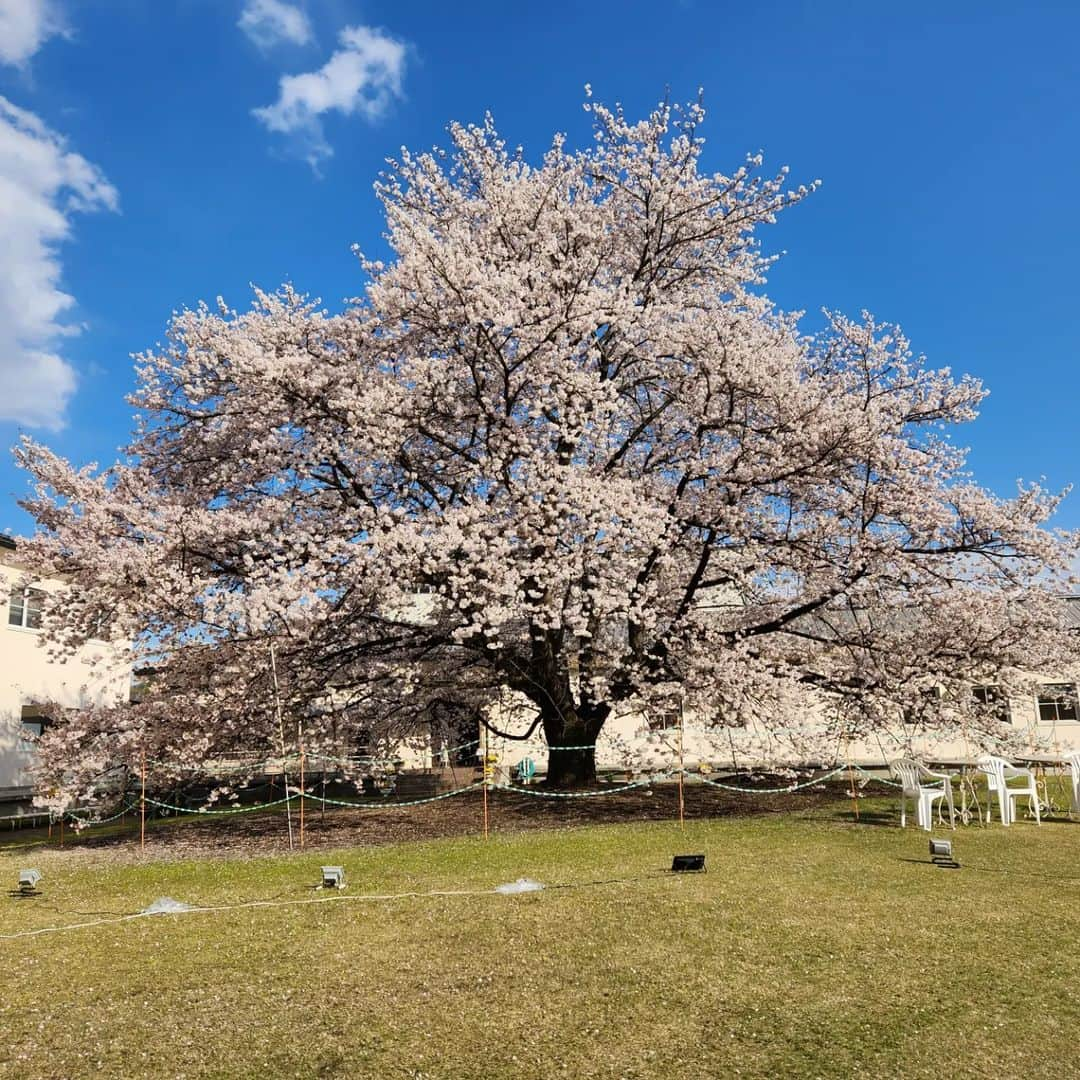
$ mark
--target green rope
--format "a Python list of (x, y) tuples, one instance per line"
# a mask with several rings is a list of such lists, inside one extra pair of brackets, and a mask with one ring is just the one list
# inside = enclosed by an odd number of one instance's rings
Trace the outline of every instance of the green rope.
[[(521, 787), (510, 784), (489, 784), (490, 789), (543, 798), (564, 799), (600, 797), (643, 787), (677, 776), (681, 771), (684, 776), (695, 777), (703, 784), (728, 791), (753, 795), (786, 794), (820, 784), (844, 772), (849, 766), (841, 765), (828, 772), (800, 783), (795, 783), (778, 788), (746, 788), (711, 780), (690, 770), (675, 770), (602, 790), (570, 792), (551, 792), (532, 787)], [(305, 792), (302, 798), (322, 804), (358, 809), (403, 808), (441, 801), (483, 787), (486, 781), (478, 781), (472, 784), (433, 796), (409, 801), (381, 801), (359, 802), (334, 799)], [(298, 793), (266, 803), (218, 810), (184, 807), (150, 798), (145, 799), (147, 804), (180, 813), (220, 816), (255, 812), (297, 801), (302, 796)], [(100, 819), (80, 818), (76, 812), (68, 812), (67, 816), (74, 822), (89, 825), (106, 824), (140, 808), (136, 805), (128, 805), (112, 816)], [(880, 783), (901, 786), (895, 782), (874, 776), (862, 767), (855, 765), (855, 769)], [(559, 749), (587, 749), (591, 747), (564, 747)]]
[(843, 772), (847, 766), (841, 765), (832, 771), (802, 783), (796, 783), (778, 788), (753, 788), (749, 789), (726, 784), (708, 779), (703, 776), (699, 777), (702, 783), (725, 790), (749, 794), (773, 794), (790, 793), (808, 787), (819, 784)]
[(144, 801), (149, 804), (182, 813), (191, 813), (209, 815), (227, 815), (252, 812), (265, 809), (294, 801), (300, 797), (296, 795), (291, 795), (286, 798), (262, 804), (221, 810), (195, 809), (170, 804), (149, 798)]
[(414, 806), (447, 799), (481, 787), (484, 782), (477, 782), (473, 784), (434, 796), (410, 801), (378, 802), (373, 801), (364, 803), (340, 800), (313, 795), (305, 795), (308, 800), (337, 806), (361, 809), (380, 809), (385, 807), (396, 808)]
[(91, 825), (98, 825), (107, 823), (118, 819), (127, 813), (138, 809), (137, 806), (128, 805), (112, 816), (98, 819), (94, 819), (89, 817), (85, 818), (78, 816), (78, 811), (68, 811), (65, 816), (69, 817), (73, 821), (78, 824)]
[(674, 775), (673, 773), (667, 773), (601, 791), (571, 792), (554, 792), (544, 791), (534, 788), (517, 787), (507, 784), (491, 785), (494, 789), (538, 797), (562, 799), (595, 797), (599, 797), (649, 785)]
[(864, 768), (858, 765), (854, 765), (853, 768), (876, 782), (896, 787), (902, 787), (902, 783), (880, 777), (874, 775)]

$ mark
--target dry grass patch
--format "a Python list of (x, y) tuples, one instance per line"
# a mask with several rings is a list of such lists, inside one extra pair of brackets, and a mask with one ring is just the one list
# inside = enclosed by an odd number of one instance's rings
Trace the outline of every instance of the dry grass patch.
[[(1080, 1004), (1071, 989), (1079, 925), (1080, 827), (1067, 822), (957, 831), (962, 871), (941, 871), (925, 863), (925, 833), (894, 828), (891, 804), (865, 804), (859, 826), (848, 820), (847, 809), (744, 819), (610, 826), (349, 849), (280, 858), (96, 864), (56, 851), (36, 851), (46, 893), (32, 902), (3, 898), (1, 934), (106, 918), (139, 910), (161, 894), (211, 907), (261, 899), (286, 904), (138, 919), (0, 942), (6, 981), (0, 1004), (0, 1072), (37, 1077), (399, 1077), (403, 1078), (745, 1076), (1070, 1076)], [(521, 875), (549, 884), (542, 893), (512, 897), (481, 893), (364, 901), (364, 894), (485, 890)], [(319, 865), (341, 861), (349, 872), (348, 898), (308, 904)], [(671, 876), (662, 872), (675, 850), (707, 852), (708, 874)], [(26, 853), (0, 852), (0, 882), (11, 882)]]

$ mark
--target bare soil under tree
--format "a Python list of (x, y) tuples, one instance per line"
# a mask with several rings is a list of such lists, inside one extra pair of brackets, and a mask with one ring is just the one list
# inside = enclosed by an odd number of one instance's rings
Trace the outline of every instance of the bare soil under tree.
[[(478, 791), (421, 805), (396, 807), (391, 803), (361, 810), (334, 808), (321, 813), (317, 801), (309, 801), (305, 816), (305, 848), (316, 849), (369, 846), (482, 834), (483, 795)], [(671, 782), (587, 798), (557, 798), (492, 791), (488, 796), (490, 831), (495, 834), (591, 825), (678, 819), (678, 787)], [(288, 828), (284, 813), (263, 812), (194, 820), (188, 817), (153, 822), (147, 831), (146, 853), (155, 860), (280, 854), (288, 850)], [(696, 783), (684, 786), (685, 819), (794, 813), (816, 810), (846, 798), (847, 781), (834, 780), (793, 793), (733, 792)], [(138, 816), (132, 815), (129, 829), (101, 831), (91, 828), (80, 835), (67, 833), (68, 848), (126, 857), (139, 857)], [(860, 790), (868, 794), (886, 794), (892, 790), (872, 781)], [(775, 778), (762, 778), (758, 785), (766, 790), (784, 782)], [(298, 840), (298, 814), (293, 812), (294, 841)], [(749, 789), (753, 782), (743, 777), (738, 785)], [(29, 834), (15, 834), (11, 837), (24, 843)], [(52, 840), (44, 842), (55, 847), (59, 833), (55, 829)]]

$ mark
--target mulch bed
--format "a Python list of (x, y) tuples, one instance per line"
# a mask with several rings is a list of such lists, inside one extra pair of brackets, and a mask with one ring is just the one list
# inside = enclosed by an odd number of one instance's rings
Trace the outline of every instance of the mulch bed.
[[(482, 834), (483, 796), (479, 790), (425, 804), (397, 807), (392, 802), (363, 809), (329, 808), (321, 814), (316, 801), (308, 804), (305, 817), (305, 848), (310, 849), (369, 846)], [(678, 819), (678, 789), (675, 783), (666, 783), (588, 798), (551, 798), (500, 791), (489, 792), (489, 821), (492, 834), (604, 824)], [(277, 855), (288, 850), (288, 828), (284, 813), (260, 812), (225, 817), (154, 822), (147, 830), (146, 855), (156, 859), (175, 859)], [(684, 786), (686, 820), (801, 812), (835, 804), (847, 795), (846, 781), (834, 780), (790, 794), (732, 792), (692, 782)], [(69, 831), (66, 850), (92, 852), (122, 858), (139, 856), (138, 821), (132, 820), (133, 830), (96, 833), (92, 827), (78, 836)], [(866, 794), (885, 794), (889, 789), (872, 782), (863, 789)], [(760, 777), (756, 785), (765, 788), (780, 786), (785, 781)], [(298, 829), (297, 813), (293, 813), (294, 836)], [(56, 830), (48, 847), (56, 848)], [(752, 786), (747, 780), (739, 780), (740, 786)]]

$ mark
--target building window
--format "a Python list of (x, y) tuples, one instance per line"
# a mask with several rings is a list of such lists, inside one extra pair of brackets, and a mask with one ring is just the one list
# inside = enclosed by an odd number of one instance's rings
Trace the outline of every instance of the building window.
[(650, 712), (648, 718), (648, 727), (650, 731), (661, 731), (677, 729), (680, 725), (680, 716), (678, 710), (668, 710), (662, 711)]
[(1038, 706), (1040, 723), (1054, 723), (1060, 721), (1074, 722), (1078, 719), (1077, 712), (1076, 684), (1047, 684), (1040, 687), (1038, 693)]
[(1009, 723), (1011, 719), (1009, 705), (1000, 687), (996, 685), (973, 686), (973, 696), (978, 705), (991, 712), (994, 717), (1003, 723)]
[(27, 734), (40, 737), (43, 733), (48, 723), (48, 717), (41, 711), (38, 705), (22, 705), (21, 714), (22, 729)]
[(29, 588), (13, 590), (10, 597), (9, 606), (9, 625), (30, 629), (39, 629), (41, 624), (41, 618), (44, 595), (43, 591), (36, 589)]

